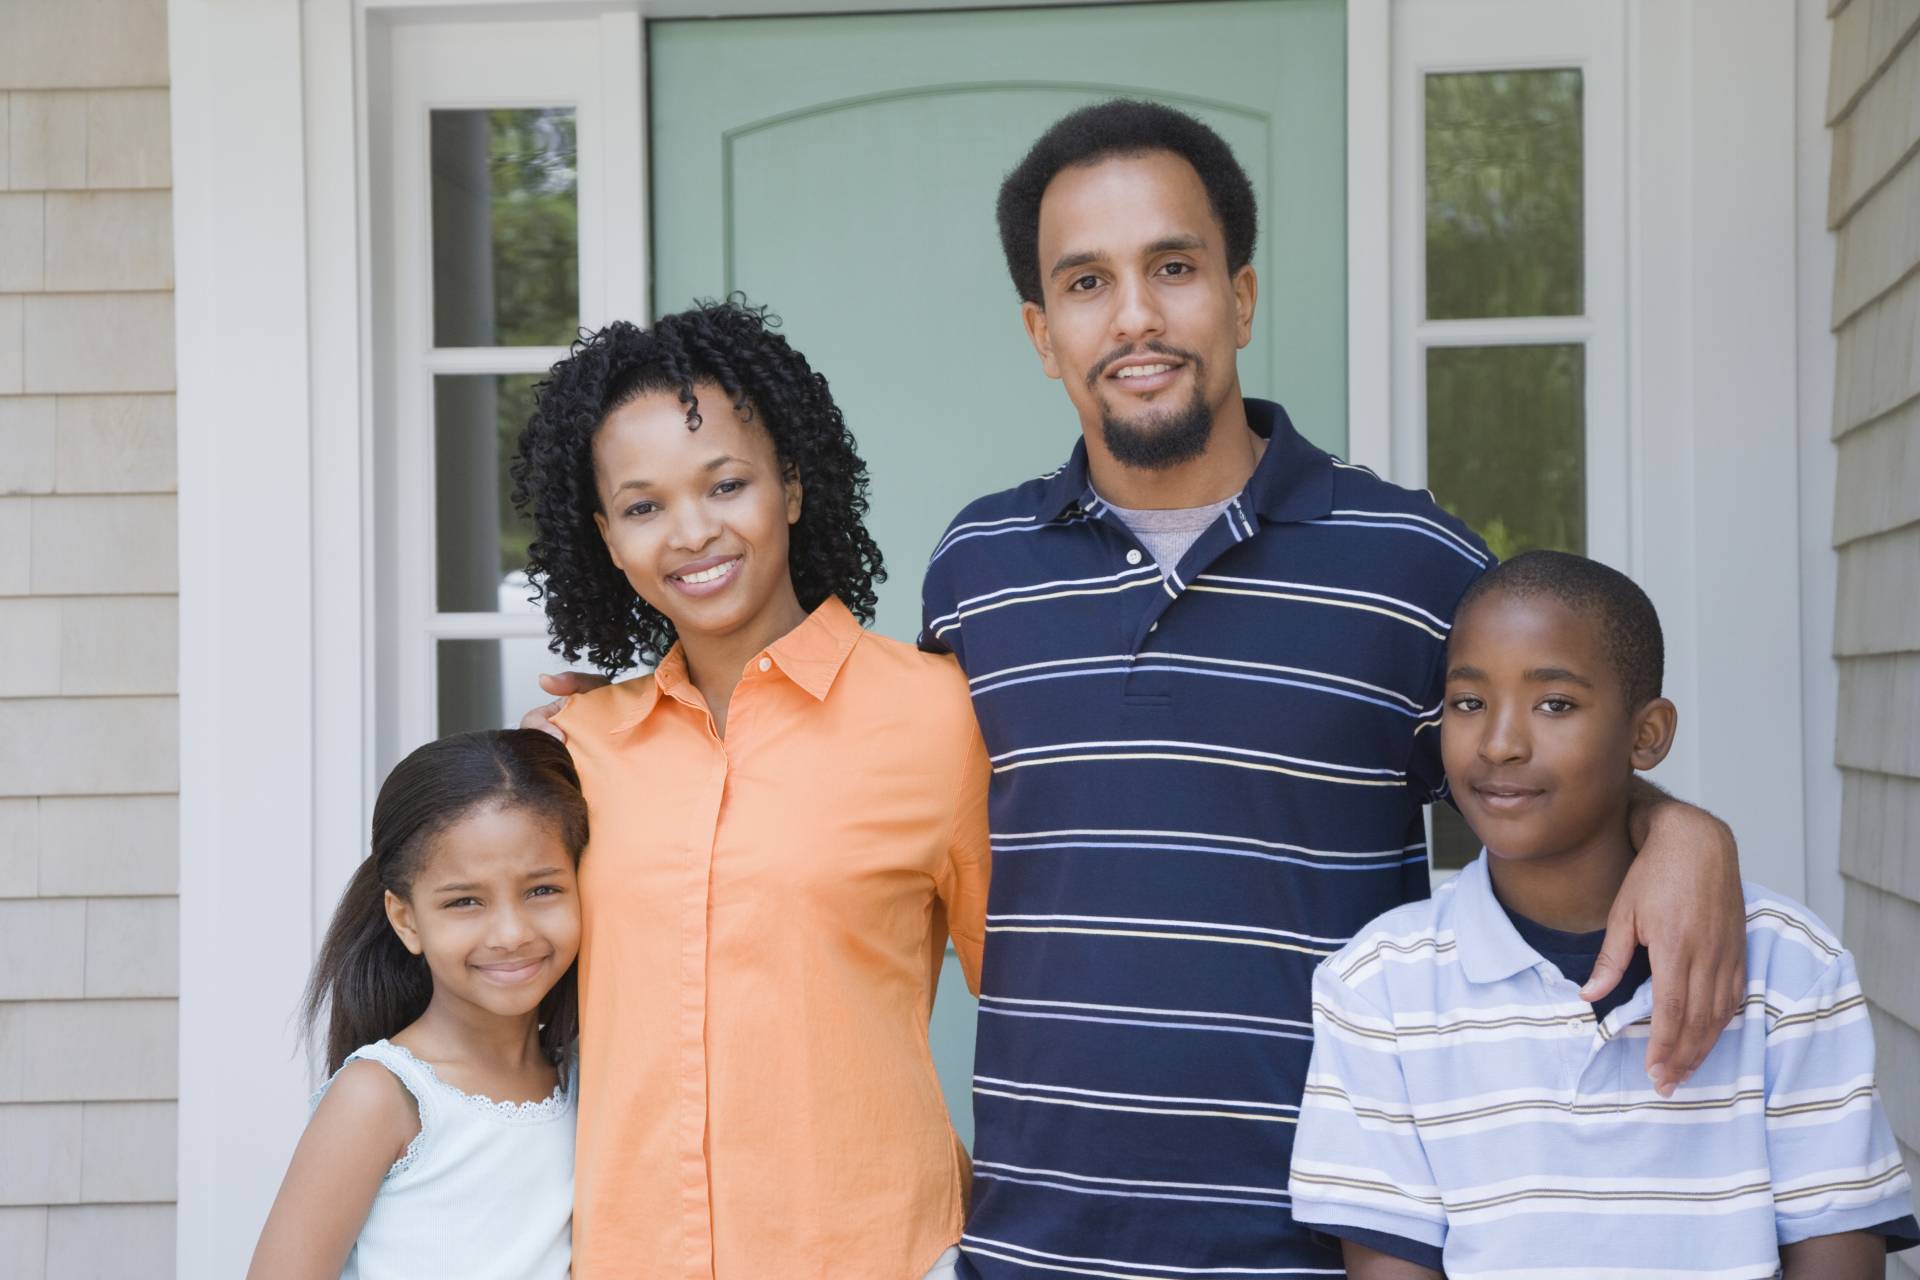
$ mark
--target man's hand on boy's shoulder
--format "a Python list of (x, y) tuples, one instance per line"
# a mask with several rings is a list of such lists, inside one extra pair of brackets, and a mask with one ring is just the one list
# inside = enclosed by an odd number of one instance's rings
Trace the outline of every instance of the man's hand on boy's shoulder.
[(1703, 810), (1670, 798), (1649, 783), (1637, 783), (1632, 819), (1637, 855), (1612, 908), (1602, 952), (1580, 997), (1591, 1002), (1613, 990), (1626, 970), (1638, 945), (1647, 947), (1652, 971), (1653, 1013), (1645, 1066), (1661, 1096), (1668, 1096), (1702, 1064), (1722, 1031), (1743, 1008), (1746, 984), (1746, 923), (1736, 844), (1729, 827)]

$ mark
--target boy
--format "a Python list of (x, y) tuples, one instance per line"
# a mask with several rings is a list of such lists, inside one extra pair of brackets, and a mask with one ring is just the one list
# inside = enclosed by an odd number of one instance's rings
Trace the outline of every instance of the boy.
[(1487, 851), (1432, 899), (1383, 914), (1314, 974), (1314, 1051), (1302, 1105), (1289, 1185), (1295, 1219), (1341, 1238), (1350, 1277), (1702, 1275), (1866, 1280), (1883, 1276), (1886, 1252), (1919, 1243), (1908, 1176), (1873, 1089), (1873, 1041), (1850, 956), (1806, 909), (1746, 885), (1749, 1001), (1687, 1085), (1662, 1098), (1641, 1065), (1652, 999), (1642, 956), (1609, 1000), (1590, 1007), (1577, 996), (1597, 956), (1611, 905), (1633, 857), (1626, 817), (1630, 779), (1662, 761), (1672, 743), (1677, 711), (1660, 693), (1663, 642), (1653, 604), (1625, 575), (1574, 555), (1531, 551), (1482, 575), (1460, 601), (1448, 648), (1441, 751), (1452, 796)]

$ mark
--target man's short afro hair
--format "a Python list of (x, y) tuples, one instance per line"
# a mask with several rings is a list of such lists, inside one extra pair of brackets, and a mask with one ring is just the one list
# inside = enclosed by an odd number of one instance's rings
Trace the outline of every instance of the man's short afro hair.
[(1455, 611), (1456, 628), (1474, 602), (1491, 595), (1545, 596), (1588, 618), (1599, 628), (1602, 648), (1621, 682), (1627, 707), (1634, 712), (1661, 695), (1664, 670), (1664, 639), (1656, 608), (1641, 587), (1620, 571), (1581, 556), (1553, 550), (1533, 550), (1518, 555), (1486, 572), (1468, 587)]
[(1252, 260), (1257, 235), (1258, 211), (1252, 183), (1224, 140), (1207, 125), (1185, 113), (1155, 102), (1115, 99), (1076, 110), (1052, 125), (1004, 180), (998, 195), (997, 218), (1003, 249), (1015, 287), (1024, 301), (1044, 306), (1037, 242), (1041, 201), (1047, 187), (1062, 170), (1116, 156), (1131, 156), (1167, 150), (1187, 160), (1202, 179), (1213, 213), (1223, 229), (1228, 270), (1236, 272)]

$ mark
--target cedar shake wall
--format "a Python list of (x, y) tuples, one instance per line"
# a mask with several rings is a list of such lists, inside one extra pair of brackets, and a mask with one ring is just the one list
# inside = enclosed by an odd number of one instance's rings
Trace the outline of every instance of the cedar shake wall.
[[(1838, 453), (1833, 539), (1839, 561), (1833, 652), (1840, 670), (1836, 753), (1844, 788), (1840, 859), (1845, 891), (1845, 941), (1856, 956), (1879, 1047), (1878, 1084), (1916, 1183), (1920, 1183), (1920, 38), (1920, 0), (1832, 0), (1833, 45), (1827, 116), (1833, 137), (1828, 222), (1839, 238), (1831, 317), (1837, 341), (1833, 435)], [(1911, 1251), (1892, 1260), (1889, 1275), (1920, 1275), (1920, 1262)]]
[(165, 0), (5, 0), (0, 5), (0, 1276), (21, 1280), (89, 1276), (164, 1277), (173, 1275), (178, 990), (177, 681), (173, 284)]

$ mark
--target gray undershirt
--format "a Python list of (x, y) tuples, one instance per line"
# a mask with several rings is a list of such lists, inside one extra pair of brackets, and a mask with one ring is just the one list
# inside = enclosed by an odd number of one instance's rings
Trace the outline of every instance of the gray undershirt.
[(1197, 507), (1169, 509), (1133, 509), (1106, 502), (1107, 506), (1124, 522), (1154, 558), (1164, 575), (1173, 571), (1190, 548), (1234, 500), (1230, 497), (1215, 503)]

